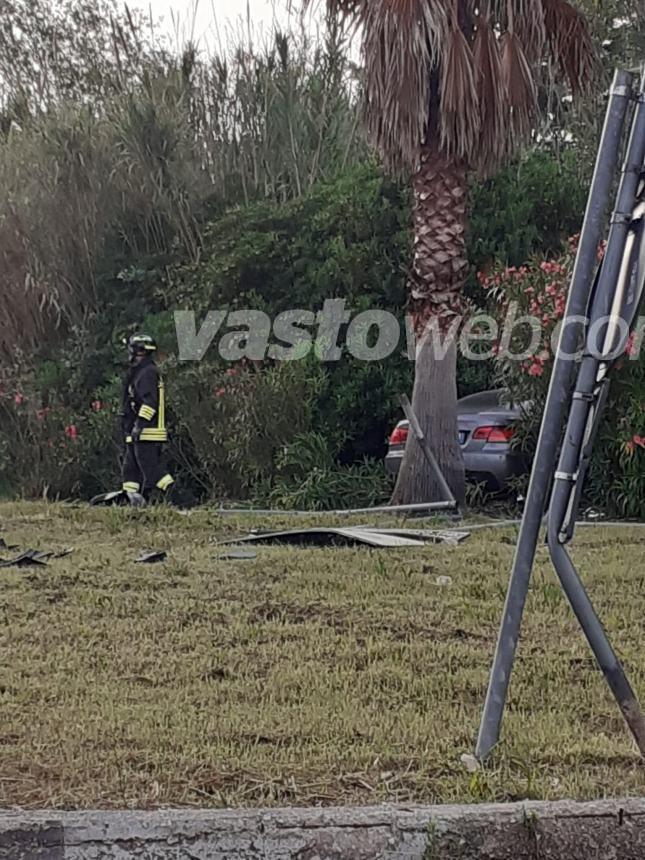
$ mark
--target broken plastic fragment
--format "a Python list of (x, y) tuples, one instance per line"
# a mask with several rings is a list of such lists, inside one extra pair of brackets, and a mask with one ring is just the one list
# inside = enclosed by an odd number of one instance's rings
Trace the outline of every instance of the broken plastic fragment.
[(142, 564), (148, 564), (161, 563), (167, 559), (167, 551), (149, 551), (147, 552), (143, 552), (135, 561), (135, 563)]
[(468, 773), (474, 773), (478, 771), (481, 766), (479, 761), (474, 755), (465, 753), (461, 755), (460, 760), (464, 766)]
[(0, 568), (18, 567), (19, 568), (35, 566), (46, 566), (49, 554), (40, 552), (35, 550), (28, 550), (13, 559), (0, 561)]

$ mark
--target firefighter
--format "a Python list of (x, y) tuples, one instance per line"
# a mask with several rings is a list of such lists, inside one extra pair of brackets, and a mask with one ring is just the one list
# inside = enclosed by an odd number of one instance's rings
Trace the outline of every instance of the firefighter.
[(131, 336), (127, 342), (130, 369), (124, 383), (122, 426), (125, 443), (125, 456), (123, 466), (123, 491), (132, 505), (138, 506), (146, 504), (155, 488), (168, 497), (175, 481), (164, 466), (163, 447), (166, 440), (164, 385), (154, 359), (157, 348), (154, 339), (146, 335), (138, 334)]

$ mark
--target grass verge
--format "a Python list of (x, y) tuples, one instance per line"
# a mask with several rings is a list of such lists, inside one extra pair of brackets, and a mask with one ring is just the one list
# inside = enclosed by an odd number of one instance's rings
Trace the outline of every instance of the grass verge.
[[(256, 561), (220, 561), (214, 540), (268, 524), (198, 511), (188, 518), (166, 509), (138, 512), (30, 504), (0, 504), (0, 535), (24, 548), (57, 549), (74, 545), (74, 554), (42, 568), (0, 571), (0, 804), (30, 807), (154, 807), (162, 805), (258, 805), (476, 801), (639, 794), (645, 790), (645, 772), (541, 548), (534, 577), (502, 743), (488, 770), (471, 775), (461, 766), (460, 755), (473, 747), (513, 551), (513, 528), (477, 531), (458, 549), (444, 546), (395, 550), (259, 548)], [(645, 693), (643, 529), (579, 529), (574, 556), (638, 691)], [(132, 564), (142, 548), (167, 548), (169, 561), (156, 567)]]

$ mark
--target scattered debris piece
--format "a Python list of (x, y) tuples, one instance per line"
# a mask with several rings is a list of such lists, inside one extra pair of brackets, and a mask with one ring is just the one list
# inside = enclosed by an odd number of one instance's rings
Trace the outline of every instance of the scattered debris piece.
[(218, 560), (224, 561), (243, 560), (252, 560), (256, 559), (258, 555), (256, 551), (242, 548), (238, 550), (234, 549), (222, 555), (218, 556)]
[(472, 774), (478, 771), (481, 767), (480, 763), (476, 757), (471, 754), (465, 753), (461, 755), (460, 760), (467, 772)]
[(596, 510), (592, 507), (588, 507), (582, 514), (583, 519), (590, 522), (599, 521), (606, 519), (606, 515), (601, 511)]
[(436, 585), (444, 587), (452, 584), (452, 577), (446, 575), (442, 575), (437, 577), (435, 581)]
[(149, 505), (143, 495), (137, 492), (127, 492), (122, 490), (120, 491), (115, 491), (96, 496), (90, 500), (89, 505), (95, 507), (120, 507), (145, 508)]
[(361, 530), (383, 534), (407, 537), (420, 540), (427, 543), (445, 543), (451, 545), (457, 545), (464, 541), (470, 537), (470, 531), (446, 530), (412, 529), (368, 528), (361, 527)]
[(16, 557), (8, 560), (0, 560), (0, 568), (5, 568), (16, 567), (21, 568), (39, 566), (47, 566), (47, 560), (51, 554), (40, 552), (36, 550), (27, 550)]
[[(31, 549), (24, 552), (12, 559), (0, 559), (0, 567), (18, 567), (41, 566), (46, 566), (49, 561), (53, 559), (60, 559), (68, 556), (74, 552), (73, 548), (69, 548), (58, 551), (42, 551)], [(0, 548), (9, 549), (16, 549), (16, 546), (9, 546), (2, 540)]]
[(329, 546), (356, 546), (363, 545), (379, 548), (389, 548), (415, 546), (419, 547), (424, 546), (424, 542), (420, 540), (377, 532), (351, 528), (312, 528), (308, 529), (279, 531), (255, 534), (223, 542), (223, 544), (264, 543), (272, 543), (298, 545)]
[(135, 563), (142, 564), (152, 564), (164, 562), (167, 558), (167, 551), (150, 551), (146, 552), (144, 551), (135, 561)]
[(254, 532), (245, 537), (225, 541), (221, 544), (264, 543), (281, 543), (295, 545), (334, 546), (340, 545), (351, 546), (365, 545), (378, 548), (419, 547), (431, 543), (439, 543), (458, 544), (469, 536), (468, 532), (371, 528), (365, 527), (333, 528), (329, 527), (276, 531), (262, 531)]
[(0, 537), (0, 549), (3, 549), (12, 551), (17, 549), (19, 545), (11, 545), (7, 544), (4, 538)]
[(120, 490), (96, 496), (89, 501), (90, 506), (107, 507), (111, 506), (126, 505), (128, 502), (127, 497), (124, 491)]

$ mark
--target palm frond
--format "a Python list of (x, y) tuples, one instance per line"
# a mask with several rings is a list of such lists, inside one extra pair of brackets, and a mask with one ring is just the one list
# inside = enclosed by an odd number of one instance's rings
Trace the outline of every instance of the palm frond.
[(511, 148), (518, 144), (530, 134), (537, 109), (537, 92), (531, 69), (518, 36), (513, 32), (509, 30), (501, 37), (501, 53), (502, 77), (506, 91), (509, 114), (508, 120), (509, 126), (509, 143)]
[(476, 149), (480, 127), (480, 116), (475, 71), (472, 51), (461, 29), (455, 22), (451, 28), (443, 46), (441, 85), (441, 116), (440, 133), (441, 145), (447, 154), (458, 159), (468, 158)]
[(480, 173), (486, 175), (502, 162), (508, 148), (507, 98), (498, 39), (491, 24), (489, 16), (480, 18), (478, 22), (473, 52), (481, 127), (476, 163)]
[(596, 67), (596, 60), (591, 37), (587, 24), (581, 13), (565, 0), (544, 0), (545, 24), (550, 51), (556, 65), (567, 79), (574, 93), (587, 89), (593, 78)]
[(542, 55), (546, 38), (544, 9), (542, 0), (514, 0), (513, 13), (513, 28), (522, 43), (526, 57), (531, 64), (536, 63)]
[(442, 5), (434, 0), (372, 0), (363, 9), (363, 46), (365, 61), (365, 118), (369, 133), (386, 163), (391, 169), (398, 170), (407, 165), (415, 166), (418, 162), (420, 149), (426, 135), (430, 119), (432, 78), (441, 49), (441, 43), (446, 31), (446, 17)]
[(327, 9), (330, 14), (336, 16), (341, 15), (348, 18), (355, 19), (360, 15), (365, 4), (365, 0), (327, 0)]

